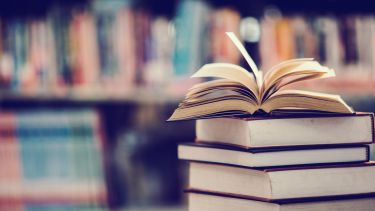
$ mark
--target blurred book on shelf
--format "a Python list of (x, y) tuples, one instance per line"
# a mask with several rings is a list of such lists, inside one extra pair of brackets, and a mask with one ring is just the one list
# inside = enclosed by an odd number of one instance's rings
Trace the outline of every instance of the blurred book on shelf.
[[(208, 3), (204, 1), (195, 1), (183, 0), (177, 7), (175, 22), (175, 32), (176, 36), (175, 41), (175, 51), (173, 59), (174, 69), (177, 76), (187, 77), (204, 63), (205, 59), (207, 59), (208, 44), (207, 40), (207, 30), (210, 19), (211, 9)], [(194, 15), (190, 14), (194, 13)]]
[[(107, 1), (95, 0), (88, 4), (74, 7), (56, 6), (49, 10), (44, 17), (19, 17), (5, 18), (1, 19), (0, 50), (0, 83), (3, 92), (34, 96), (47, 95), (68, 96), (74, 94), (88, 95), (92, 93), (100, 93), (107, 96), (120, 96), (141, 89), (153, 92), (160, 90), (172, 95), (179, 95), (179, 90), (183, 84), (187, 83), (186, 87), (191, 86), (186, 76), (203, 64), (209, 52), (206, 42), (211, 11), (207, 3), (203, 1), (183, 1), (179, 4), (176, 17), (174, 22), (163, 17), (153, 17), (150, 11), (132, 6), (134, 1), (125, 1), (113, 0)], [(196, 13), (194, 17), (190, 16), (191, 12)]]
[[(90, 208), (102, 208), (106, 205), (107, 195), (103, 167), (103, 141), (101, 133), (98, 114), (94, 110), (88, 109), (86, 110), (52, 111), (45, 110), (16, 112), (12, 111), (1, 111), (0, 116), (0, 139), (1, 144), (0, 151), (0, 163), (3, 169), (0, 173), (0, 210), (22, 210), (38, 210), (37, 206), (42, 210), (54, 210), (41, 208), (52, 206), (56, 204), (66, 204), (66, 210), (74, 210), (85, 207)], [(18, 209), (11, 209), (11, 207), (21, 207)]]
[(239, 36), (241, 17), (239, 11), (233, 9), (227, 8), (220, 8), (215, 10), (214, 11), (212, 17), (212, 21), (210, 25), (211, 32), (210, 33), (210, 40), (209, 42), (211, 46), (211, 59), (215, 62), (223, 62), (235, 64), (239, 64), (241, 57), (239, 52), (232, 43), (230, 39), (227, 39), (226, 32), (232, 32)]
[(331, 90), (338, 91), (343, 94), (353, 93), (370, 94), (374, 95), (375, 85), (375, 17), (370, 15), (322, 16), (324, 15), (307, 16), (297, 15), (284, 17), (274, 11), (266, 11), (260, 25), (262, 31), (260, 45), (261, 62), (263, 69), (269, 67), (282, 60), (302, 57), (309, 58), (314, 58), (326, 65), (335, 69), (338, 77), (337, 80), (333, 80), (319, 81), (319, 84), (312, 82), (301, 84), (304, 86), (317, 88), (323, 90)]

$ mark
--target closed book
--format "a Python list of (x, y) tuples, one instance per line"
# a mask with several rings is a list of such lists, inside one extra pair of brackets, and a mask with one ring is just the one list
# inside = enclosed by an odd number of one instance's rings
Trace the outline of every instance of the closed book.
[(342, 145), (326, 147), (321, 146), (317, 147), (312, 146), (306, 147), (273, 148), (262, 148), (248, 149), (223, 145), (204, 144), (196, 143), (187, 143), (178, 145), (178, 155), (179, 159), (193, 161), (198, 161), (231, 165), (249, 167), (260, 167), (283, 166), (297, 165), (314, 164), (339, 163), (356, 162), (365, 162), (369, 160), (369, 149), (367, 145), (349, 146), (342, 146)]
[(294, 199), (305, 199), (319, 197), (329, 197), (343, 195), (370, 193), (375, 193), (375, 184), (372, 179), (375, 178), (375, 162), (371, 162), (358, 164), (336, 165), (304, 166), (300, 167), (278, 168), (263, 168), (261, 169), (212, 164), (205, 163), (191, 162), (189, 169), (189, 187), (190, 189), (229, 194), (240, 196), (251, 197), (266, 201), (286, 201)]
[(201, 192), (190, 192), (188, 195), (189, 207), (188, 211), (199, 211), (203, 210), (208, 211), (225, 211), (230, 210), (253, 211), (298, 211), (296, 210), (310, 211), (370, 211), (374, 210), (375, 204), (375, 195), (370, 196), (340, 197), (328, 200), (304, 201), (287, 203), (269, 202), (254, 200), (247, 198), (221, 195)]
[(320, 145), (361, 143), (366, 144), (374, 142), (374, 117), (372, 113), (340, 114), (307, 114), (302, 114), (288, 115), (284, 114), (276, 115), (270, 115), (262, 117), (255, 117), (239, 119), (240, 118), (218, 118), (197, 120), (196, 127), (196, 134), (198, 142), (213, 143), (217, 143), (241, 146), (247, 148), (283, 146)]

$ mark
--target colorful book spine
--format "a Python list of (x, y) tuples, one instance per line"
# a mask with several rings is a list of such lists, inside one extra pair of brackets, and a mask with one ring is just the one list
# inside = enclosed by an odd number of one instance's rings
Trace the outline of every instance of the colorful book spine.
[(208, 47), (206, 42), (208, 27), (209, 27), (210, 9), (209, 5), (204, 1), (193, 1), (185, 0), (181, 1), (177, 9), (175, 23), (175, 34), (176, 32), (175, 53), (173, 58), (174, 70), (175, 76), (179, 77), (188, 75), (199, 68), (207, 58), (207, 51)]

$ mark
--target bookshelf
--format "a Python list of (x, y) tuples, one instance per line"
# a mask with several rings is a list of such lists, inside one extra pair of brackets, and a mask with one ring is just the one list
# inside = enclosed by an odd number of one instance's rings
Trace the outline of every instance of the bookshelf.
[[(241, 35), (241, 30), (248, 31), (242, 35), (246, 47), (258, 64), (266, 65), (268, 54), (260, 51), (262, 37), (259, 33), (266, 11), (275, 9), (286, 18), (302, 17), (307, 23), (307, 15), (316, 18), (334, 16), (338, 20), (349, 15), (355, 19), (360, 15), (375, 17), (370, 1), (364, 0), (354, 5), (352, 0), (339, 0), (304, 2), (293, 0), (278, 1), (274, 0), (238, 1), (185, 0), (181, 1), (81, 0), (43, 0), (36, 2), (16, 0), (0, 3), (0, 110), (18, 113), (26, 111), (32, 113), (43, 111), (74, 111), (87, 108), (100, 116), (105, 145), (102, 153), (107, 194), (97, 193), (98, 202), (113, 208), (120, 209), (124, 207), (178, 205), (182, 204), (184, 200), (180, 191), (186, 174), (180, 169), (176, 157), (176, 142), (185, 142), (194, 140), (194, 122), (184, 122), (171, 125), (165, 122), (177, 104), (182, 100), (187, 89), (197, 81), (189, 80), (189, 75), (203, 64), (209, 62), (228, 62), (239, 63), (246, 67), (238, 52), (233, 51), (223, 32), (231, 30)], [(364, 71), (359, 68), (340, 64), (337, 68), (337, 79), (318, 84), (301, 84), (305, 87), (320, 91), (327, 91), (340, 94), (357, 109), (373, 111), (375, 99), (375, 68), (370, 67)], [(92, 199), (54, 191), (53, 187), (41, 197), (32, 190), (19, 198), (36, 206), (52, 202), (88, 202)], [(250, 17), (246, 25), (241, 21)], [(73, 186), (66, 185), (67, 190)]]

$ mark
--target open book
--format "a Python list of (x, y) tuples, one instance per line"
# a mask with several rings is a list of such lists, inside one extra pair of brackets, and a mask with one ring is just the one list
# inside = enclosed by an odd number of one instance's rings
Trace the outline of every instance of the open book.
[(187, 94), (185, 99), (175, 111), (169, 120), (176, 120), (230, 116), (253, 114), (258, 111), (262, 111), (268, 113), (276, 109), (305, 109), (319, 111), (341, 113), (353, 113), (353, 110), (339, 97), (341, 96), (314, 92), (297, 90), (289, 90), (281, 89), (288, 85), (301, 81), (331, 77), (335, 76), (334, 70), (328, 68), (309, 58), (295, 59), (282, 62), (274, 66), (264, 74), (258, 68), (242, 44), (232, 32), (227, 32), (228, 36), (244, 57), (251, 69), (252, 73), (237, 65), (225, 63), (214, 63), (205, 65), (195, 73), (192, 77), (209, 77), (222, 78), (198, 84), (192, 87)]

